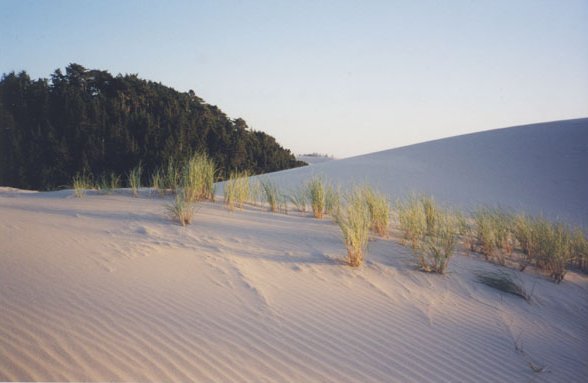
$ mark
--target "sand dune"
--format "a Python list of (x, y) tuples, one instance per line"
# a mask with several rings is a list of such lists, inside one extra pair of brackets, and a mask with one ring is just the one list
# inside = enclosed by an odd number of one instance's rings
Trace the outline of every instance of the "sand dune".
[(311, 166), (275, 173), (271, 177), (286, 188), (293, 188), (313, 175), (321, 175), (337, 184), (347, 186), (354, 183), (369, 183), (388, 193), (393, 200), (411, 193), (424, 193), (432, 195), (439, 201), (461, 208), (470, 209), (480, 205), (497, 206), (530, 213), (581, 225), (588, 226), (588, 122), (588, 118), (572, 120), (559, 121), (501, 129), (453, 137), (346, 159), (332, 161)]
[[(220, 203), (201, 203), (192, 225), (183, 228), (165, 217), (165, 200), (152, 198), (145, 191), (140, 198), (132, 198), (125, 192), (74, 199), (71, 192), (29, 193), (3, 188), (0, 195), (0, 381), (152, 381), (297, 382), (583, 382), (588, 374), (588, 342), (588, 277), (571, 272), (560, 286), (530, 272), (519, 274), (523, 284), (534, 293), (531, 303), (498, 292), (476, 282), (476, 273), (498, 268), (473, 256), (455, 255), (445, 276), (431, 275), (415, 270), (410, 252), (392, 240), (371, 240), (367, 263), (357, 270), (343, 264), (346, 253), (336, 226), (329, 220), (317, 221), (304, 214), (272, 214), (255, 207), (231, 213)], [(325, 163), (321, 171), (337, 180), (348, 165), (349, 180), (365, 174), (366, 162), (376, 172), (400, 171), (402, 157), (413, 169), (402, 174), (413, 182), (406, 188), (441, 185), (446, 176), (433, 181), (420, 180), (436, 155), (451, 154), (445, 140), (427, 144), (429, 148), (408, 147), (358, 158)], [(482, 133), (505, 143), (533, 128), (551, 134), (550, 128), (543, 126)], [(449, 158), (443, 168), (464, 167), (453, 176), (458, 178), (480, 169), (483, 160), (473, 164)], [(579, 211), (575, 218), (585, 218), (586, 206), (564, 182), (557, 185)], [(544, 211), (564, 214), (566, 205), (537, 193), (530, 206), (545, 197)], [(469, 151), (471, 158), (485, 158), (487, 169), (497, 169), (496, 158), (480, 152), (486, 145)], [(587, 119), (559, 125), (582, 138)], [(541, 167), (526, 176), (534, 182), (556, 178)], [(562, 174), (584, 191), (585, 175)], [(480, 189), (471, 186), (460, 196), (473, 203)], [(432, 154), (429, 160), (410, 165), (415, 152)], [(296, 169), (273, 177), (302, 177), (308, 169)], [(455, 139), (464, 147), (471, 147), (476, 135)], [(498, 189), (509, 199), (519, 191), (503, 187)], [(390, 195), (405, 191), (390, 181)], [(575, 164), (584, 160), (573, 154), (569, 162)], [(532, 171), (533, 164), (520, 166)]]

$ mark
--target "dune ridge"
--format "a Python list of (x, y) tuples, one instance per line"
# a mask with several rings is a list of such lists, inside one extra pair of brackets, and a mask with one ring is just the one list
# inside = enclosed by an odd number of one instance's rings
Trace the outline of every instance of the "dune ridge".
[(324, 163), (274, 173), (267, 176), (286, 189), (291, 189), (315, 175), (323, 176), (333, 182), (346, 188), (354, 184), (368, 183), (387, 193), (392, 200), (414, 193), (430, 194), (439, 202), (463, 209), (470, 210), (480, 206), (500, 207), (559, 220), (572, 224), (588, 227), (588, 205), (585, 200), (588, 195), (588, 118), (581, 118), (505, 128), (457, 136)]

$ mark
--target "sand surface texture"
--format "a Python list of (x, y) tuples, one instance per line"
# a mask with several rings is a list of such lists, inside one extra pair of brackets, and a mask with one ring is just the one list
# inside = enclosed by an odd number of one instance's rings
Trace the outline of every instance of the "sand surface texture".
[[(31, 194), (2, 187), (0, 191), (0, 381), (128, 381), (311, 382), (584, 382), (588, 373), (588, 277), (571, 271), (559, 286), (532, 271), (520, 274), (521, 281), (533, 295), (531, 302), (499, 292), (477, 282), (475, 274), (499, 268), (461, 251), (452, 259), (446, 276), (417, 272), (410, 251), (391, 239), (370, 240), (367, 263), (356, 270), (344, 265), (346, 252), (338, 229), (329, 219), (318, 221), (303, 213), (273, 214), (255, 206), (229, 213), (221, 203), (201, 203), (191, 226), (181, 227), (166, 216), (165, 205), (170, 199), (151, 198), (146, 190), (140, 198), (132, 198), (126, 190), (108, 196), (91, 193), (79, 200), (69, 191)], [(586, 217), (586, 200), (578, 201), (571, 193), (569, 207), (556, 192), (549, 197), (538, 194), (528, 200), (557, 215), (566, 213), (580, 221)], [(527, 177), (535, 182), (562, 176), (584, 191), (587, 173), (548, 175), (543, 167)], [(568, 182), (558, 184), (513, 186), (514, 190), (542, 187), (568, 194)], [(350, 160), (332, 161), (312, 168), (346, 162), (351, 179), (367, 157), (357, 157), (357, 166)], [(584, 154), (582, 158), (569, 148), (571, 163), (586, 161), (586, 142), (569, 141)], [(484, 158), (490, 169), (498, 159), (475, 151), (470, 156)], [(504, 184), (493, 191), (510, 199), (514, 192)], [(412, 186), (442, 184), (443, 176), (436, 181), (414, 180)], [(462, 177), (474, 165), (465, 162), (453, 177)], [(513, 173), (526, 172), (534, 166), (529, 160)], [(562, 124), (586, 128), (587, 119)], [(464, 187), (472, 201), (481, 190)], [(422, 165), (413, 164), (415, 177), (424, 175)], [(581, 128), (569, 128), (574, 135), (584, 132)], [(340, 177), (341, 164), (331, 176)]]

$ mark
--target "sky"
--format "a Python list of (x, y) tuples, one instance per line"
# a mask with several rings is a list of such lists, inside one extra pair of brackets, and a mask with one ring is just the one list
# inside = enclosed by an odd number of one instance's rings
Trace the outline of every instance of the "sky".
[(0, 73), (26, 70), (32, 78), (47, 78), (56, 70), (74, 62), (92, 69), (106, 70), (114, 75), (132, 73), (185, 92), (191, 89), (200, 97), (224, 111), (231, 118), (244, 118), (252, 129), (264, 131), (296, 154), (317, 152), (343, 158), (466, 133), (544, 121), (588, 117), (588, 0), (517, 0), (293, 1), (134, 1), (128, 0), (16, 1), (0, 0)]

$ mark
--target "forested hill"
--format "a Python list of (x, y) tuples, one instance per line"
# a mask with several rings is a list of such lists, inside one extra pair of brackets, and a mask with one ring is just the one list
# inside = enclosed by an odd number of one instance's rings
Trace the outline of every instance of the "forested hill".
[(47, 79), (32, 80), (25, 72), (4, 74), (0, 82), (0, 186), (45, 190), (71, 184), (71, 179), (76, 173), (87, 172), (96, 176), (113, 173), (123, 175), (140, 163), (147, 174), (170, 161), (181, 162), (195, 152), (206, 152), (216, 163), (221, 177), (233, 170), (247, 170), (256, 174), (280, 170), (303, 165), (290, 152), (279, 145), (274, 138), (262, 132), (250, 130), (243, 119), (230, 119), (217, 107), (206, 103), (192, 92), (182, 93), (158, 83), (141, 79), (136, 75), (113, 75), (103, 70), (89, 70), (78, 64), (69, 64), (64, 74), (58, 69)]

